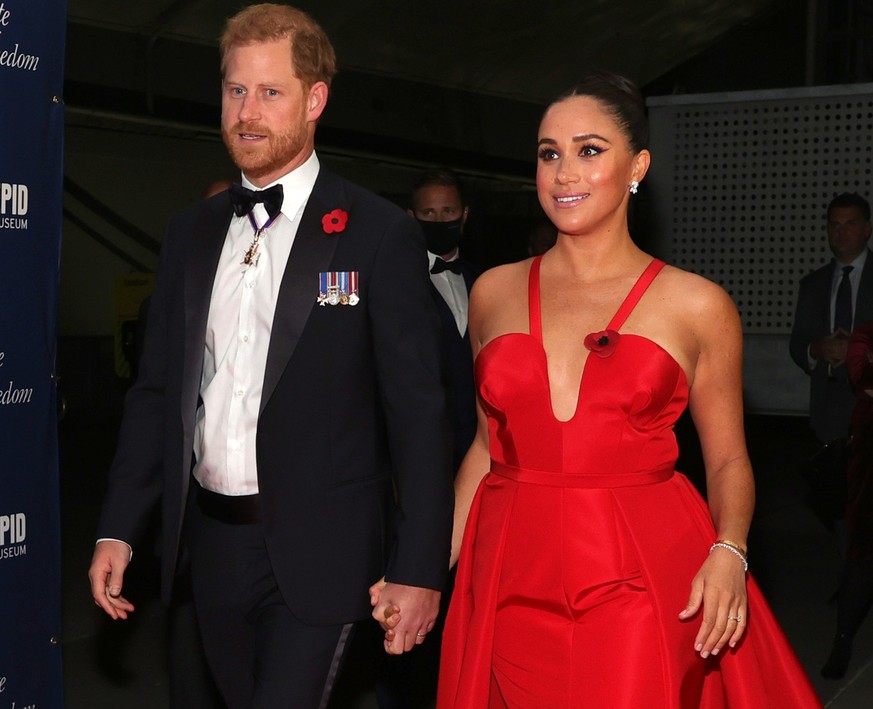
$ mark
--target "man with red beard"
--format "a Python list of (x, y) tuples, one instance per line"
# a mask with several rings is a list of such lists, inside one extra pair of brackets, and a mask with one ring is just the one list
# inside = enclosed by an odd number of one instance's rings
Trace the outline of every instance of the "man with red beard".
[[(314, 147), (315, 127), (327, 101), (336, 58), (323, 30), (304, 13), (285, 5), (260, 3), (230, 18), (222, 39), (222, 133), (229, 152), (242, 172), (242, 182), (174, 217), (166, 234), (138, 380), (129, 394), (89, 575), (95, 602), (113, 618), (126, 618), (135, 609), (122, 593), (124, 574), (156, 504), (162, 504), (162, 595), (169, 602), (177, 577), (190, 570), (194, 603), (210, 668), (230, 709), (249, 707), (318, 707), (326, 705), (352, 624), (370, 614), (368, 587), (383, 577), (377, 614), (402, 606), (403, 619), (386, 651), (399, 654), (423, 643), (435, 619), (448, 566), (453, 499), (444, 395), (440, 384), (439, 323), (430, 294), (423, 238), (418, 226), (395, 206), (321, 169)], [(389, 522), (395, 542), (387, 549)]]

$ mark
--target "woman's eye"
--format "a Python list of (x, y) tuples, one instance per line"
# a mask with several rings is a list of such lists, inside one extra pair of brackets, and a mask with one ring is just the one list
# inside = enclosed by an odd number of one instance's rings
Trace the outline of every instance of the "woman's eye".
[(551, 148), (542, 148), (538, 154), (538, 158), (543, 161), (549, 161), (555, 159), (557, 155), (556, 151)]
[(591, 145), (586, 145), (581, 148), (580, 153), (581, 157), (593, 157), (603, 152), (603, 150), (597, 146)]

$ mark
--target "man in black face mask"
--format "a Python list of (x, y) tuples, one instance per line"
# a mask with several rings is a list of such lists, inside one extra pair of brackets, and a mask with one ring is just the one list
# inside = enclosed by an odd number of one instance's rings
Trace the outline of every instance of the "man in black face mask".
[(442, 318), (447, 370), (444, 377), (447, 391), (449, 413), (452, 418), (454, 437), (454, 463), (456, 472), (476, 432), (475, 393), (471, 350), (467, 326), (469, 293), (478, 271), (458, 255), (459, 246), (469, 211), (459, 179), (450, 169), (435, 169), (424, 172), (419, 178), (412, 192), (410, 215), (418, 221), (424, 233), (431, 272), (432, 294)]
[[(478, 270), (459, 256), (458, 250), (468, 213), (461, 185), (456, 175), (449, 169), (433, 169), (421, 174), (413, 189), (408, 214), (417, 220), (425, 236), (432, 284), (431, 293), (440, 316), (443, 334), (443, 378), (453, 436), (453, 461), (455, 473), (476, 434), (476, 402), (472, 355), (468, 331), (468, 296)], [(443, 594), (444, 600), (436, 625), (428, 634), (428, 641), (414, 653), (394, 656), (379, 653), (376, 669), (376, 692), (380, 709), (424, 709), (432, 707), (437, 685), (440, 639), (449, 593), (447, 588)]]

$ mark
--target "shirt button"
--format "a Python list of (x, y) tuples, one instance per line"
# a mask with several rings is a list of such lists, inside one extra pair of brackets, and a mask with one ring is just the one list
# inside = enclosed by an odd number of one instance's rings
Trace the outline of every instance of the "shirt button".
[(235, 392), (235, 396), (240, 397), (242, 397), (244, 394), (244, 390), (240, 389)]
[(242, 337), (242, 341), (244, 342), (248, 342), (249, 340), (249, 339), (248, 335), (243, 335)]

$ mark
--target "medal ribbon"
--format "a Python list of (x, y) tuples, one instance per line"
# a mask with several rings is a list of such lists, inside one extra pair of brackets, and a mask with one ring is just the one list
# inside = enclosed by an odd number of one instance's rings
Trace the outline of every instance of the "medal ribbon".
[(258, 251), (261, 238), (264, 233), (274, 222), (281, 212), (278, 213), (273, 216), (268, 218), (267, 222), (262, 227), (258, 227), (253, 211), (249, 211), (248, 217), (254, 231), (254, 236), (252, 242), (249, 247), (244, 256), (243, 264), (247, 266), (257, 266), (259, 255)]

